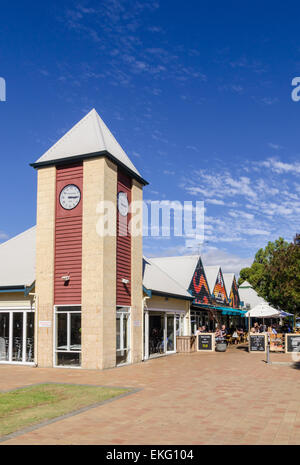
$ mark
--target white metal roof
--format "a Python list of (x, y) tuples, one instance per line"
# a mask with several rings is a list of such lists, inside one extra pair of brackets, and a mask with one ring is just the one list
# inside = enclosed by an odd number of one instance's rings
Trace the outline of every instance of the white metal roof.
[(36, 228), (33, 227), (5, 242), (0, 245), (0, 287), (23, 286), (30, 286), (35, 280), (35, 254)]
[(176, 296), (179, 296), (187, 298), (192, 298), (191, 294), (183, 287), (171, 277), (155, 263), (154, 263), (153, 259), (149, 259), (144, 257), (143, 262), (143, 284), (146, 289)]
[(230, 298), (230, 294), (234, 279), (235, 275), (234, 273), (223, 273), (223, 277), (226, 290), (228, 298)]
[(248, 287), (252, 288), (251, 284), (247, 281), (245, 281), (238, 287), (241, 288), (250, 288)]
[(198, 261), (200, 257), (197, 255), (193, 255), (189, 256), (185, 255), (183, 256), (159, 257), (151, 258), (152, 263), (156, 264), (160, 268), (171, 277), (178, 283), (186, 290), (189, 288), (192, 279), (197, 266)]
[(245, 302), (244, 303), (245, 308), (248, 304), (249, 305), (251, 309), (258, 305), (263, 303), (267, 304), (267, 303), (263, 298), (258, 295), (249, 282), (245, 281), (239, 286), (239, 294), (241, 302)]
[(260, 303), (253, 308), (248, 311), (245, 315), (245, 317), (269, 318), (279, 318), (280, 316), (280, 311), (272, 307), (267, 303), (265, 301), (261, 303)]
[(210, 294), (213, 294), (213, 291), (217, 280), (219, 269), (220, 271), (220, 266), (204, 266), (204, 269), (206, 277), (210, 292)]
[(110, 153), (114, 157), (124, 165), (140, 177), (140, 174), (127, 155), (98, 114), (94, 108), (89, 113), (76, 124), (60, 139), (34, 163), (50, 162), (72, 157), (99, 152), (106, 151)]

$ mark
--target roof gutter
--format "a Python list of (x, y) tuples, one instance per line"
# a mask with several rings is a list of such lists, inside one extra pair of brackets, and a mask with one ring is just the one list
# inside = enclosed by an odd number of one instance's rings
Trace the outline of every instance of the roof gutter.
[(136, 173), (120, 161), (109, 152), (105, 150), (104, 151), (94, 152), (86, 154), (72, 156), (59, 159), (55, 160), (51, 160), (40, 162), (31, 163), (30, 166), (36, 169), (48, 166), (59, 165), (63, 165), (70, 162), (70, 161), (75, 162), (81, 161), (87, 159), (99, 157), (106, 157), (119, 166), (129, 175), (134, 178), (138, 181), (143, 185), (148, 185), (149, 183)]
[(21, 285), (11, 286), (0, 286), (0, 293), (24, 293), (25, 296), (28, 296), (31, 291), (34, 287), (35, 286), (35, 282), (30, 286)]
[(194, 298), (193, 296), (183, 296), (181, 295), (168, 293), (154, 290), (151, 290), (152, 294), (160, 296), (168, 297), (172, 298), (176, 298), (178, 299), (191, 301), (195, 299)]
[(143, 287), (143, 291), (150, 299), (152, 296), (152, 291), (147, 289), (144, 285)]

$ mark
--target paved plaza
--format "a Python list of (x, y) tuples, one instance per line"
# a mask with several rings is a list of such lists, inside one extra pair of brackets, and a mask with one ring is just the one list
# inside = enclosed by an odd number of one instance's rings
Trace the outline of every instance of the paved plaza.
[(141, 390), (128, 396), (65, 419), (47, 425), (5, 441), (1, 444), (117, 444), (121, 445), (168, 444), (300, 444), (300, 366), (283, 364), (292, 360), (289, 355), (271, 354), (271, 360), (277, 364), (267, 365), (264, 361), (264, 356), (260, 354), (250, 354), (241, 348), (232, 347), (225, 353), (210, 353), (178, 354), (151, 360), (143, 363), (102, 371), (74, 369), (42, 369), (22, 366), (0, 365), (0, 390), (6, 390), (41, 382), (60, 382), (109, 386), (133, 387)]

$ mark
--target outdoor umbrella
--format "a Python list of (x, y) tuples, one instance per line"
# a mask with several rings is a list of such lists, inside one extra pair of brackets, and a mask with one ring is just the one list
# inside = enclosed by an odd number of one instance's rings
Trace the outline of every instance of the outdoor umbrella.
[(280, 317), (284, 318), (285, 317), (294, 316), (293, 314), (286, 312), (282, 310), (280, 312)]
[(266, 302), (264, 302), (259, 304), (252, 309), (251, 309), (243, 316), (248, 317), (249, 330), (250, 332), (250, 318), (262, 318), (264, 321), (264, 318), (276, 318), (280, 317), (280, 311), (279, 311), (272, 307)]
[(260, 303), (252, 309), (249, 310), (245, 315), (245, 317), (264, 318), (276, 318), (280, 317), (280, 311), (272, 307), (267, 303)]

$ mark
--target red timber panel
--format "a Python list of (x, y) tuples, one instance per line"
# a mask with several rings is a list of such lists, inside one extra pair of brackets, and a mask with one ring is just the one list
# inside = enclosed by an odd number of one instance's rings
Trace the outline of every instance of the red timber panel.
[[(126, 218), (117, 212), (117, 251), (116, 255), (117, 259), (117, 283), (116, 287), (117, 293), (116, 300), (118, 306), (131, 306), (131, 235), (129, 230), (130, 214), (129, 212)], [(131, 193), (132, 179), (120, 171), (118, 171), (118, 177), (117, 192), (123, 192), (127, 194), (129, 206), (131, 203)], [(130, 282), (127, 284), (122, 283), (122, 279), (126, 279)]]
[[(54, 301), (55, 305), (73, 304), (81, 304), (82, 265), (82, 208), (83, 194), (82, 190), (83, 184), (83, 166), (81, 162), (80, 164), (69, 165), (65, 167), (57, 167), (56, 180), (56, 212), (55, 235), (55, 268), (54, 291)], [(59, 201), (59, 197), (62, 189), (69, 184), (74, 184), (79, 187), (81, 194), (81, 199), (78, 205), (72, 210), (66, 210), (62, 208)], [(66, 275), (70, 275), (70, 281), (66, 284), (61, 278)]]

